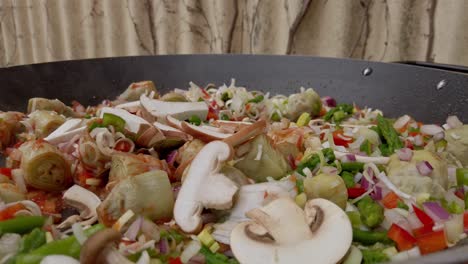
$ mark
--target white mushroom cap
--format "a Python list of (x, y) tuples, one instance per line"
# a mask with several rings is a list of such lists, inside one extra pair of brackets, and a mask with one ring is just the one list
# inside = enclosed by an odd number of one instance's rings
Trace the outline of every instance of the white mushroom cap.
[(73, 118), (68, 120), (50, 134), (45, 138), (43, 139), (45, 140), (52, 144), (57, 144), (63, 142), (65, 142), (71, 139), (76, 135), (78, 135), (82, 133), (86, 130), (86, 126), (83, 121), (82, 119)]
[(171, 115), (175, 118), (181, 120), (185, 120), (189, 118), (194, 115), (198, 116), (202, 120), (206, 120), (208, 112), (208, 105), (204, 102), (169, 102), (155, 99), (151, 99), (143, 93), (140, 98), (141, 105), (150, 113), (154, 116), (159, 118)]
[(337, 263), (345, 256), (352, 242), (352, 230), (350, 222), (345, 212), (333, 203), (324, 199), (315, 199), (307, 202), (303, 211), (295, 202), (288, 198), (278, 198), (262, 208), (249, 211), (247, 215), (252, 221), (242, 223), (236, 226), (231, 235), (231, 249), (238, 260), (243, 264), (264, 263), (307, 263), (311, 262), (318, 263)]
[(219, 173), (222, 163), (231, 159), (233, 151), (229, 145), (220, 141), (213, 141), (202, 148), (192, 162), (178, 195), (174, 208), (174, 217), (176, 222), (182, 230), (188, 233), (192, 233), (198, 231), (202, 224), (201, 213), (203, 208), (220, 209), (218, 210), (232, 208), (233, 198), (238, 189), (237, 185), (224, 175)]
[(233, 229), (238, 223), (249, 220), (246, 216), (246, 213), (252, 209), (261, 207), (278, 198), (283, 197), (295, 197), (297, 192), (294, 190), (295, 186), (294, 182), (287, 180), (285, 181), (277, 181), (246, 185), (240, 187), (235, 204), (231, 211), (227, 220), (223, 223), (214, 225), (214, 230), (212, 234), (216, 240), (225, 244), (230, 244), (230, 236)]
[(120, 117), (125, 120), (126, 124), (125, 123), (125, 128), (129, 131), (133, 133), (137, 134), (141, 131), (142, 127), (145, 129), (152, 126), (151, 125), (150, 123), (144, 119), (136, 115), (134, 115), (123, 109), (105, 107), (101, 109), (100, 114), (101, 119), (105, 113), (107, 113), (115, 115)]
[(97, 215), (96, 208), (100, 205), (101, 201), (97, 195), (90, 191), (78, 185), (75, 185), (71, 187), (64, 193), (63, 198), (64, 202), (69, 205), (76, 208), (80, 211), (80, 215), (81, 219), (86, 220), (87, 223), (91, 224), (97, 220)]

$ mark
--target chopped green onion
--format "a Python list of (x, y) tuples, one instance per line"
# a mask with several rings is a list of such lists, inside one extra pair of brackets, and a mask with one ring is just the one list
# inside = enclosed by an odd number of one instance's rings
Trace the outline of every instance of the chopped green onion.
[(125, 120), (118, 116), (113, 114), (108, 113), (104, 113), (102, 121), (102, 125), (105, 127), (111, 126), (112, 125), (116, 131), (123, 131), (126, 123)]
[(468, 186), (468, 168), (458, 168), (456, 169), (456, 173), (457, 185), (460, 186), (464, 186), (464, 185)]
[(298, 119), (296, 123), (298, 127), (302, 127), (308, 125), (308, 124), (311, 119), (310, 114), (305, 112), (301, 114)]
[(409, 209), (408, 205), (403, 202), (399, 200), (398, 200), (397, 204), (397, 208), (403, 209), (405, 210), (409, 210)]
[(277, 122), (279, 122), (281, 119), (280, 115), (276, 112), (274, 112), (271, 117), (271, 120)]
[(263, 101), (264, 97), (263, 95), (259, 95), (254, 98), (247, 101), (249, 103), (258, 103), (262, 101)]
[(188, 119), (189, 123), (190, 123), (197, 126), (201, 125), (202, 122), (200, 118), (196, 115), (193, 115)]
[(358, 162), (343, 162), (341, 165), (343, 171), (356, 172), (362, 172), (364, 167), (364, 163)]

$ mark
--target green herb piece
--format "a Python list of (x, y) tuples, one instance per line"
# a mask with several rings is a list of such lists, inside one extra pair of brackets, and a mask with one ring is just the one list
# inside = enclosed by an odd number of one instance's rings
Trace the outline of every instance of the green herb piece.
[(369, 140), (366, 139), (361, 145), (360, 147), (360, 151), (364, 152), (368, 155), (370, 155), (372, 152), (372, 145)]
[(381, 206), (376, 202), (369, 196), (366, 196), (360, 200), (357, 205), (359, 211), (361, 215), (361, 219), (363, 223), (367, 226), (371, 228), (373, 228), (381, 224), (384, 219), (384, 210), (382, 206)]
[(343, 171), (341, 174), (341, 176), (343, 179), (347, 188), (351, 188), (355, 186), (354, 177), (354, 175), (348, 171)]
[(334, 121), (332, 122), (338, 123), (342, 121), (351, 115), (353, 112), (354, 107), (352, 105), (348, 104), (338, 104), (336, 107), (328, 111), (324, 116), (324, 120), (327, 121)]
[(201, 125), (202, 122), (200, 118), (196, 115), (193, 115), (188, 119), (189, 123), (190, 123), (197, 126)]
[(393, 126), (390, 121), (389, 121), (381, 116), (383, 115), (378, 115), (377, 118), (377, 126), (379, 131), (382, 136), (382, 140), (386, 142), (379, 146), (382, 153), (384, 156), (388, 156), (394, 153), (396, 151), (395, 150), (403, 148), (403, 144), (399, 137), (398, 133), (397, 132), (393, 127)]
[(358, 162), (343, 162), (342, 164), (341, 162), (342, 171), (357, 172), (362, 172), (364, 167), (364, 163)]
[(249, 100), (248, 99), (248, 103), (259, 103), (264, 100), (264, 96), (263, 95), (259, 95), (254, 98)]
[(112, 125), (116, 131), (123, 131), (126, 123), (125, 120), (118, 116), (113, 114), (108, 113), (104, 113), (102, 121), (102, 125), (105, 127), (111, 126)]
[(363, 264), (375, 264), (380, 263), (387, 262), (390, 260), (389, 258), (382, 250), (378, 249), (361, 249), (361, 250), (363, 257)]

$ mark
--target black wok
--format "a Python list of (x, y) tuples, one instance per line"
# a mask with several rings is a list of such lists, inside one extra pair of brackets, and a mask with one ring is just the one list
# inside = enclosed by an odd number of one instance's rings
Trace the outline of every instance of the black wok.
[[(457, 115), (463, 122), (468, 123), (468, 76), (465, 68), (440, 65), (415, 64), (411, 65), (360, 61), (356, 60), (291, 56), (219, 55), (170, 55), (172, 56), (131, 57), (69, 61), (22, 66), (0, 69), (0, 110), (25, 110), (28, 98), (33, 97), (57, 98), (66, 103), (76, 100), (84, 104), (95, 104), (106, 98), (114, 98), (132, 82), (143, 80), (153, 80), (160, 91), (176, 88), (186, 88), (190, 80), (200, 85), (229, 83), (231, 78), (236, 78), (237, 84), (253, 89), (285, 94), (292, 93), (302, 86), (315, 88), (320, 95), (329, 95), (335, 97), (338, 102), (354, 102), (359, 105), (382, 109), (387, 116), (397, 117), (403, 114), (409, 114), (419, 121), (442, 124), (448, 115)], [(465, 246), (411, 261), (411, 263), (468, 263), (468, 247)]]

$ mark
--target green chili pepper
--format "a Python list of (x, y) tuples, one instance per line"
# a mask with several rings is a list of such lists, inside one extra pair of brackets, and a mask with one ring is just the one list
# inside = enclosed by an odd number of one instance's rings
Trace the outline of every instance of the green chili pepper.
[(262, 101), (263, 101), (264, 97), (263, 95), (259, 95), (254, 98), (249, 100), (248, 99), (248, 103), (258, 103)]
[(271, 120), (277, 122), (279, 122), (281, 119), (280, 115), (276, 112), (274, 112), (271, 117)]
[(0, 224), (0, 236), (1, 236), (6, 233), (10, 233), (25, 234), (30, 232), (35, 228), (42, 227), (44, 224), (46, 219), (44, 217), (40, 216), (21, 216), (9, 220), (1, 221)]
[(46, 236), (45, 232), (38, 228), (35, 228), (32, 232), (26, 235), (22, 238), (18, 254), (30, 253), (29, 252), (45, 244), (46, 242)]
[(188, 119), (189, 123), (190, 123), (197, 126), (201, 125), (202, 122), (200, 118), (196, 115), (193, 115)]
[(353, 240), (354, 242), (358, 242), (364, 245), (372, 245), (379, 242), (382, 243), (387, 244), (391, 244), (394, 242), (390, 239), (389, 239), (386, 232), (371, 231), (367, 231), (361, 230), (357, 228), (353, 228)]
[(384, 219), (384, 210), (382, 206), (381, 206), (370, 197), (366, 196), (360, 200), (357, 205), (359, 211), (361, 215), (361, 219), (363, 223), (367, 226), (371, 228), (373, 228), (379, 225)]
[(370, 155), (372, 152), (372, 145), (369, 140), (366, 139), (361, 145), (360, 147), (360, 151), (364, 152), (368, 155)]
[[(36, 264), (40, 263), (42, 259), (48, 255), (66, 255), (78, 259), (80, 254), (81, 246), (75, 236), (71, 236), (61, 240), (57, 240), (46, 244), (32, 251), (27, 254), (22, 254), (17, 256), (16, 260), (16, 264)], [(84, 232), (87, 237), (105, 228), (102, 224), (97, 224), (86, 230)]]
[(116, 115), (108, 113), (104, 113), (102, 121), (102, 125), (106, 127), (110, 126), (111, 124), (115, 129), (117, 131), (123, 131), (126, 123), (126, 121), (120, 117)]
[(353, 106), (349, 104), (339, 104), (334, 108), (330, 110), (325, 114), (324, 119), (325, 121), (329, 121), (333, 119), (334, 122), (338, 123), (350, 116), (353, 112)]
[[(384, 140), (387, 143), (381, 145), (380, 148), (383, 154), (387, 156), (392, 154), (398, 149), (402, 149), (403, 145), (402, 141), (401, 141), (397, 132), (393, 127), (393, 126), (390, 121), (389, 121), (382, 116), (383, 115), (378, 115), (377, 118), (377, 127)], [(383, 147), (381, 146), (387, 146), (387, 148)]]
[(355, 176), (351, 173), (347, 171), (343, 171), (341, 174), (341, 176), (343, 179), (347, 188), (351, 188), (355, 186), (354, 177)]
[(457, 168), (456, 170), (456, 174), (457, 184), (458, 186), (462, 186), (467, 185), (468, 187), (468, 168)]
[(364, 163), (356, 162), (343, 162), (342, 164), (341, 162), (342, 171), (357, 172), (362, 172), (364, 167)]
[(360, 213), (357, 211), (348, 211), (350, 212), (346, 212), (351, 223), (353, 228), (360, 228), (361, 224), (362, 224), (361, 217)]

